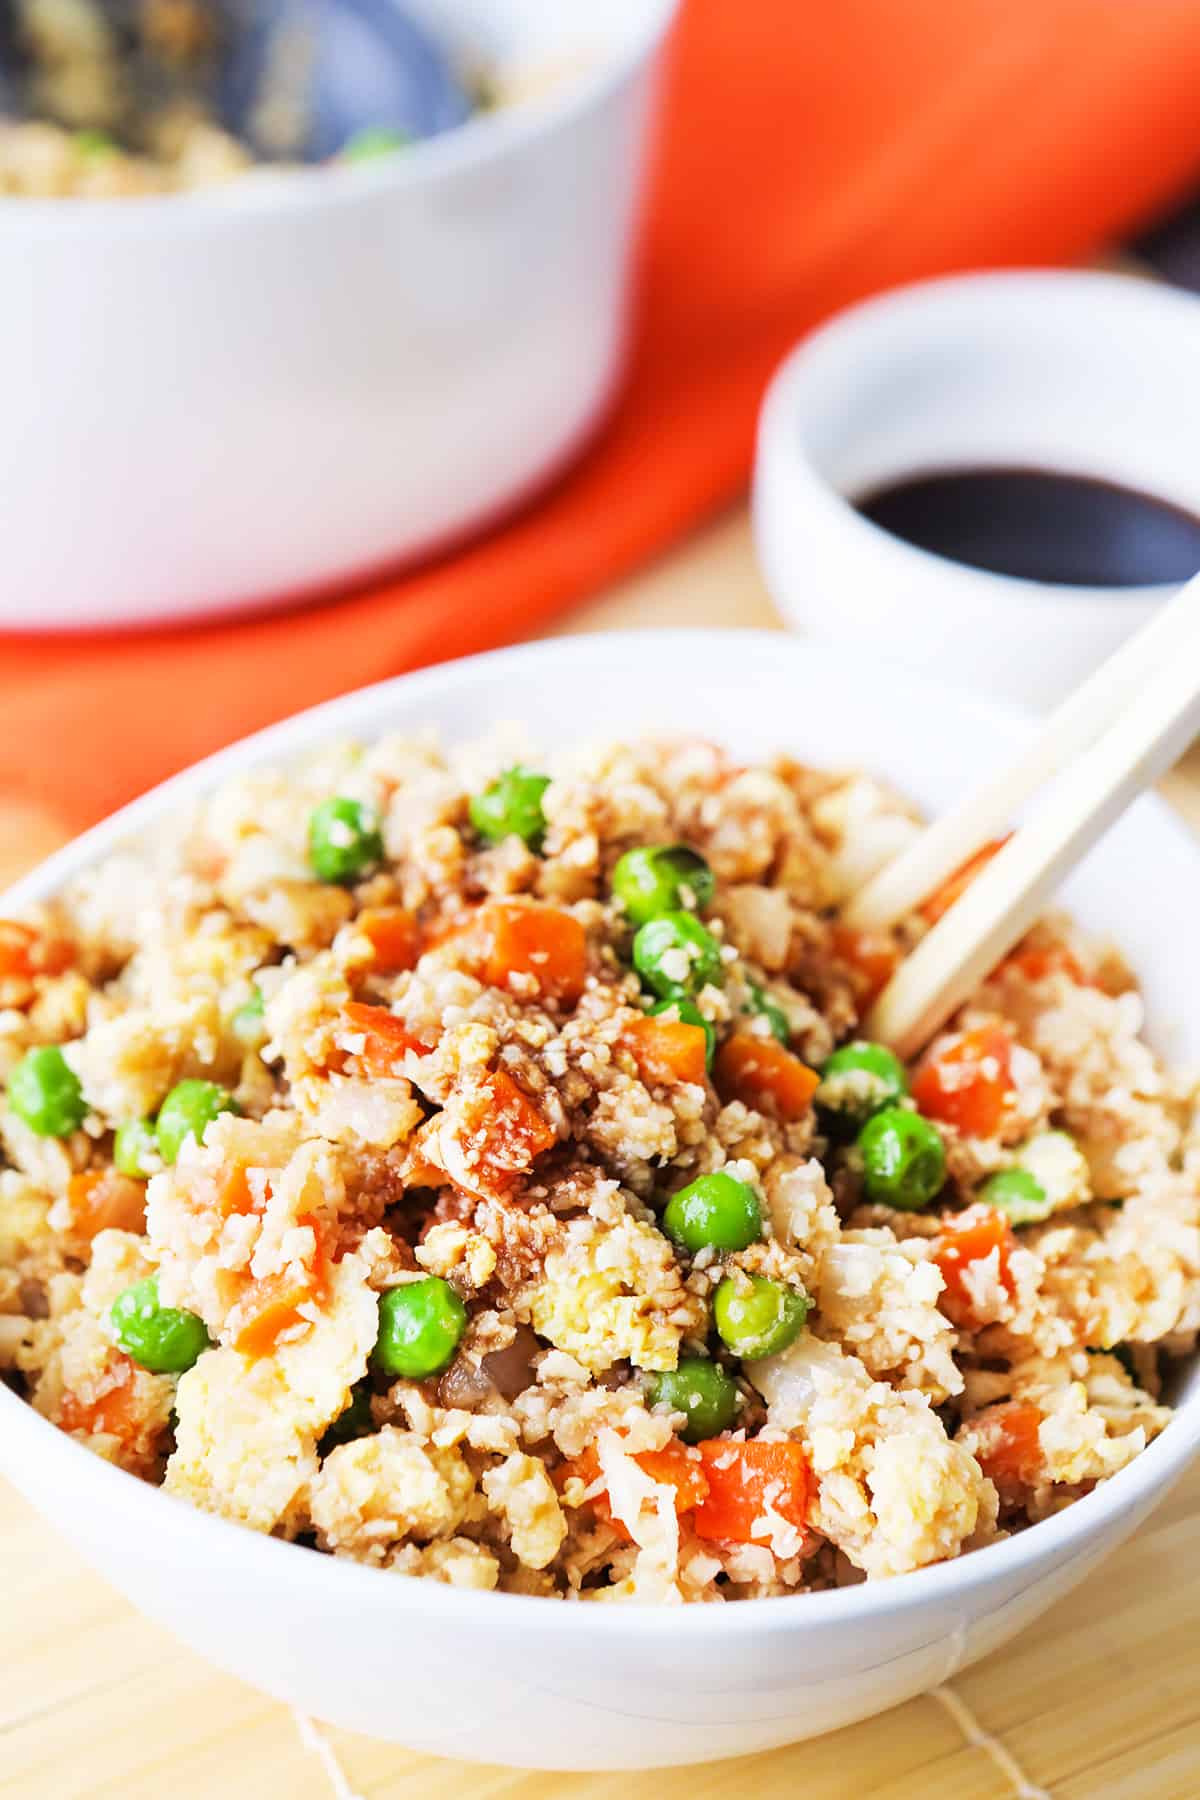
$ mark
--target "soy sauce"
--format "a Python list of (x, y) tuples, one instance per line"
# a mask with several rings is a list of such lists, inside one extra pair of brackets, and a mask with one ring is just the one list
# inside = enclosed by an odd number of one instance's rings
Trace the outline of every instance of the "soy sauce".
[(1200, 517), (1159, 498), (1100, 479), (1039, 469), (985, 467), (916, 474), (856, 499), (855, 506), (863, 516), (900, 539), (936, 555), (993, 573), (1064, 585), (1110, 587), (1182, 582), (1200, 570)]

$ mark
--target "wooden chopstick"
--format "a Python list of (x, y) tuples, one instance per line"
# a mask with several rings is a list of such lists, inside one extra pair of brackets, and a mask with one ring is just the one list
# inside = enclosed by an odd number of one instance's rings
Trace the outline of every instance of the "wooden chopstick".
[[(1170, 606), (1172, 629), (1155, 633), (1155, 656), (1163, 660), (1149, 675), (1144, 631), (1102, 669), (1108, 678), (1099, 691), (1108, 727), (1093, 727), (1096, 688), (1092, 689), (1086, 734), (1077, 722), (1070, 740), (1088, 747), (1061, 773), (1056, 755), (1035, 759), (1027, 752), (984, 792), (1030, 794), (1035, 766), (1058, 777), (1042, 805), (983, 870), (898, 969), (865, 1020), (866, 1031), (908, 1056), (915, 1054), (1029, 928), (1058, 884), (1134, 798), (1169, 767), (1200, 729), (1200, 582), (1192, 582)], [(1061, 741), (1061, 730), (1051, 733), (1060, 712), (1036, 742)], [(1182, 628), (1177, 607), (1189, 595), (1192, 615)], [(994, 825), (971, 836), (973, 849)], [(1127, 656), (1131, 659), (1117, 672), (1112, 664)], [(1076, 701), (1093, 685), (1085, 682)]]
[(1197, 628), (1200, 624), (1200, 579), (1189, 581), (1168, 603), (1055, 710), (1024, 751), (974, 793), (929, 826), (910, 847), (853, 895), (843, 914), (846, 923), (856, 927), (888, 927), (913, 910), (987, 842), (1009, 828), (1018, 809), (1037, 788), (1089, 746), (1167, 661), (1198, 654)]

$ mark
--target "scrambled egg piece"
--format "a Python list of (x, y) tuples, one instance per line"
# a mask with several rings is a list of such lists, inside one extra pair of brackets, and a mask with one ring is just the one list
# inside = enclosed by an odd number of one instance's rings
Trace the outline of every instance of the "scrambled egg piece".
[(474, 1475), (458, 1449), (432, 1445), (416, 1433), (388, 1425), (378, 1433), (337, 1448), (326, 1459), (311, 1489), (311, 1517), (321, 1543), (328, 1550), (350, 1554), (362, 1561), (381, 1561), (391, 1547), (409, 1537), (427, 1541), (450, 1537), (466, 1519), (475, 1490)]
[(998, 1507), (996, 1491), (968, 1450), (948, 1438), (941, 1421), (922, 1395), (874, 1381), (860, 1360), (806, 1332), (785, 1352), (748, 1366), (748, 1374), (768, 1403), (768, 1423), (796, 1433), (803, 1439), (819, 1487), (811, 1523), (871, 1577), (902, 1573), (959, 1553), (968, 1543), (983, 1540), (994, 1528)]
[(294, 1524), (305, 1488), (317, 1473), (316, 1440), (348, 1404), (351, 1386), (364, 1375), (378, 1329), (377, 1296), (367, 1284), (369, 1255), (361, 1251), (344, 1259), (333, 1271), (328, 1308), (304, 1338), (281, 1344), (273, 1355), (252, 1360), (227, 1347), (206, 1352), (178, 1384), (176, 1449), (167, 1466), (165, 1489), (197, 1505), (263, 1531)]
[(387, 1560), (389, 1568), (412, 1576), (432, 1578), (453, 1586), (487, 1591), (494, 1590), (498, 1585), (500, 1569), (496, 1558), (481, 1545), (467, 1538), (456, 1537), (448, 1540), (439, 1540), (424, 1546), (413, 1543), (404, 1546)]
[(954, 1360), (956, 1331), (937, 1305), (944, 1281), (935, 1262), (920, 1257), (926, 1243), (920, 1239), (910, 1247), (896, 1243), (890, 1231), (863, 1230), (846, 1233), (826, 1254), (821, 1265), (819, 1296), (821, 1329), (838, 1338), (864, 1365), (873, 1376), (891, 1381), (894, 1385), (921, 1389), (935, 1406), (963, 1389), (963, 1378)]
[(223, 1052), (221, 1019), (217, 1001), (211, 995), (199, 993), (176, 1005), (132, 1009), (94, 1024), (84, 1038), (71, 1045), (69, 1059), (82, 1084), (84, 1097), (92, 1111), (114, 1126), (126, 1119), (153, 1115), (169, 1089), (184, 1076), (230, 1078), (236, 1074), (236, 1064)]
[(543, 1461), (517, 1452), (483, 1476), (481, 1485), (493, 1511), (499, 1513), (508, 1527), (512, 1549), (519, 1562), (529, 1568), (542, 1569), (554, 1559), (566, 1536), (567, 1526), (554, 1488)]
[(589, 1217), (570, 1221), (563, 1246), (547, 1253), (543, 1277), (531, 1289), (530, 1318), (536, 1332), (594, 1372), (606, 1370), (623, 1357), (646, 1371), (668, 1370), (676, 1367), (682, 1335), (703, 1329), (700, 1302), (685, 1289), (670, 1246), (658, 1231), (628, 1214), (608, 1226)]

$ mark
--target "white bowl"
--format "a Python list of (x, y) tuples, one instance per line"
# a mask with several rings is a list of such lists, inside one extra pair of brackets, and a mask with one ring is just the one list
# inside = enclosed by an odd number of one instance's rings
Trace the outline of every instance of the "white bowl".
[[(1146, 1453), (1091, 1496), (1014, 1539), (918, 1573), (842, 1591), (721, 1606), (654, 1609), (591, 1605), (461, 1591), (328, 1558), (203, 1515), (97, 1459), (0, 1386), (0, 1469), (137, 1605), (215, 1662), (284, 1700), (345, 1727), (448, 1756), (558, 1769), (648, 1768), (762, 1750), (844, 1725), (911, 1697), (1000, 1645), (1092, 1570), (1161, 1500), (1200, 1443), (1200, 1380), (1193, 1372), (1180, 1386), (1180, 1412)], [(436, 724), (453, 740), (523, 714), (547, 744), (645, 729), (698, 732), (750, 756), (783, 747), (823, 764), (859, 763), (883, 770), (933, 808), (943, 805), (1029, 729), (1008, 711), (851, 655), (759, 633), (623, 633), (537, 645), (451, 664), (350, 695), (261, 734), (178, 777), (58, 854), (5, 898), (7, 904), (43, 896), (125, 838), (238, 770), (291, 757), (331, 738)], [(1141, 799), (1069, 884), (1065, 897), (1087, 924), (1119, 935), (1142, 972), (1161, 1040), (1173, 1053), (1200, 1054), (1200, 942), (1193, 925), (1199, 853), (1160, 803)]]
[(754, 489), (755, 538), (768, 585), (782, 612), (817, 637), (856, 645), (1022, 705), (1047, 706), (1063, 696), (1174, 591), (1170, 585), (1123, 588), (1075, 587), (1000, 576), (926, 552), (884, 531), (854, 510), (852, 500), (908, 474), (987, 466), (1031, 467), (1100, 477), (1153, 494), (1200, 514), (1200, 462), (1193, 423), (1200, 414), (1200, 299), (1129, 277), (1084, 272), (1009, 272), (919, 282), (847, 309), (801, 343), (775, 374), (761, 412)]
[(565, 461), (600, 420), (621, 368), (633, 243), (659, 52), (677, 0), (605, 0), (603, 7), (563, 7), (554, 0), (410, 0), (413, 9), (452, 48), (480, 51), (504, 71), (558, 65), (563, 77), (543, 98), (490, 114), (384, 162), (312, 171), (254, 173), (209, 194), (129, 200), (0, 200), (0, 392), (6, 429), (0, 457), (0, 629), (133, 624), (273, 604), (375, 572), (456, 537), (512, 504)]

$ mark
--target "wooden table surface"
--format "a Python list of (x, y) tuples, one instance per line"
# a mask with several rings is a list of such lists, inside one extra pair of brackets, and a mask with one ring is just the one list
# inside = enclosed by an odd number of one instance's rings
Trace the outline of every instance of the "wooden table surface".
[[(531, 1775), (440, 1761), (321, 1727), (214, 1670), (141, 1618), (77, 1559), (10, 1489), (0, 1482), (0, 1795), (29, 1800), (163, 1800), (481, 1800), (723, 1800), (732, 1791), (751, 1792), (759, 1800), (1032, 1800), (1039, 1791), (1061, 1800), (1195, 1800), (1200, 1794), (1200, 1471), (1181, 1485), (1135, 1540), (1014, 1644), (955, 1678), (953, 1686), (828, 1737), (742, 1762), (636, 1777)], [(670, 624), (779, 625), (754, 569), (745, 519), (740, 515), (718, 524), (649, 572), (571, 618), (567, 631)], [(0, 809), (0, 886), (53, 845), (52, 823)], [(1165, 784), (1170, 798), (1200, 827), (1200, 759), (1195, 754)]]

